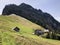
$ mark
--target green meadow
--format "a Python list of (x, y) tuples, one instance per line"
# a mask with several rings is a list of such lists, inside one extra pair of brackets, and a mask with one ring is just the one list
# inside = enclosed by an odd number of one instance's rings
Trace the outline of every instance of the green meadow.
[[(37, 36), (32, 33), (34, 33), (34, 29), (39, 29), (44, 30), (44, 28), (38, 25), (31, 22), (26, 19), (19, 16), (17, 16), (13, 14), (13, 15), (6, 16), (2, 16), (1, 14), (0, 19), (0, 45), (60, 45), (60, 41), (51, 39), (42, 38), (41, 36)], [(21, 29), (19, 30), (21, 31), (17, 32), (13, 30), (15, 27), (19, 27)]]

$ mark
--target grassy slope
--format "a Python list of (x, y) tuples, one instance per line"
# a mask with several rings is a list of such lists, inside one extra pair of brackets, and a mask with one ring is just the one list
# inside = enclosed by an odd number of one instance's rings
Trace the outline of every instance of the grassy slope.
[[(33, 29), (37, 29), (38, 28), (43, 30), (43, 28), (25, 19), (21, 17), (14, 15), (10, 16), (0, 16), (0, 45), (60, 45), (60, 41), (55, 40), (47, 39), (40, 37), (37, 36), (32, 34), (33, 33)], [(20, 32), (15, 32), (13, 29), (15, 26), (16, 28), (16, 26), (20, 28)]]

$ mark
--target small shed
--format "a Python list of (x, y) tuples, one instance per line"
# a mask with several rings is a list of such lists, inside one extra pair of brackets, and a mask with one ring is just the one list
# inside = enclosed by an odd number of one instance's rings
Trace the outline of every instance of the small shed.
[(19, 32), (20, 30), (20, 28), (16, 27), (12, 30), (16, 30), (14, 31)]
[(48, 33), (50, 31), (48, 29), (44, 29), (44, 33)]

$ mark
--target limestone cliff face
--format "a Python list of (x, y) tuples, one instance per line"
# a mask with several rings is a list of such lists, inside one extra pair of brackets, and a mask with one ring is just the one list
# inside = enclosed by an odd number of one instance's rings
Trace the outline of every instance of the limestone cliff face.
[(50, 14), (42, 11), (43, 10), (33, 8), (33, 7), (27, 4), (23, 3), (18, 6), (14, 4), (6, 5), (4, 9), (3, 10), (2, 15), (6, 15), (15, 14), (23, 17), (35, 23), (44, 27), (44, 28), (48, 28), (49, 30), (53, 30), (59, 32), (60, 30), (60, 23), (53, 18)]

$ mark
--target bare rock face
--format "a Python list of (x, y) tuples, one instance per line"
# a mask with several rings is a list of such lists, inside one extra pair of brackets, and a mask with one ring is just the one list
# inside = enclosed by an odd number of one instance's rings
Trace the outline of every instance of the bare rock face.
[(44, 32), (38, 29), (37, 28), (34, 32), (35, 35), (40, 36), (38, 35), (43, 35), (44, 33)]
[(43, 26), (43, 27), (52, 31), (53, 30), (59, 32), (60, 30), (60, 23), (53, 18), (50, 14), (42, 11), (43, 10), (33, 8), (33, 7), (27, 4), (23, 3), (22, 4), (18, 6), (14, 4), (6, 5), (4, 9), (3, 10), (2, 15), (6, 15), (15, 14), (23, 17), (39, 25)]

